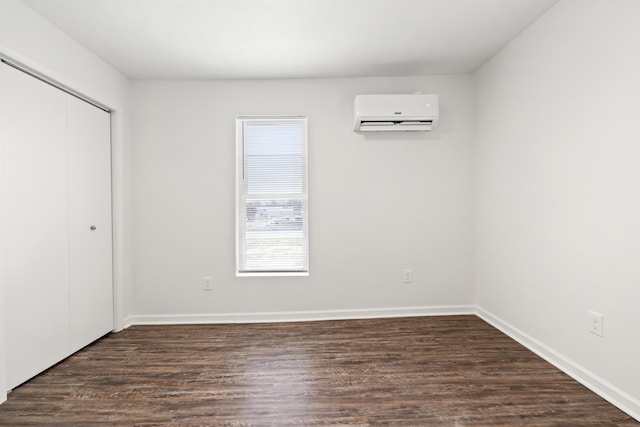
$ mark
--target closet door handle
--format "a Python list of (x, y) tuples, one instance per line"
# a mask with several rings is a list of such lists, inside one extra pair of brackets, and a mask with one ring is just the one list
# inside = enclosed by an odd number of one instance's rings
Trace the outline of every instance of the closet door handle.
[(90, 230), (94, 231), (94, 229), (95, 231), (97, 227), (95, 225), (91, 225), (90, 228)]

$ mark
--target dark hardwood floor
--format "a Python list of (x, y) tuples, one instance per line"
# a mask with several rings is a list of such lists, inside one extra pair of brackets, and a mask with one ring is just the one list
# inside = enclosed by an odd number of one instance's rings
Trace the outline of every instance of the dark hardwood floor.
[(160, 326), (134, 326), (122, 332), (109, 335), (13, 391), (0, 409), (0, 425), (99, 425), (138, 426), (161, 425), (241, 426), (358, 426), (379, 425), (434, 426), (640, 426), (633, 419), (475, 316), (454, 316), (264, 324)]

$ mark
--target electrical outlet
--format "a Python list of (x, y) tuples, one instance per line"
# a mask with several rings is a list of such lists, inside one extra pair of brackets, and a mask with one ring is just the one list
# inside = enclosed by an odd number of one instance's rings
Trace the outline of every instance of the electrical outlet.
[(203, 290), (211, 290), (212, 288), (212, 277), (210, 276), (204, 276), (203, 279), (202, 286)]
[(603, 315), (592, 310), (589, 310), (589, 321), (590, 319), (589, 327), (589, 331), (594, 334), (601, 337), (603, 336)]
[(403, 276), (403, 283), (413, 283), (412, 270), (409, 269), (406, 269), (402, 271)]

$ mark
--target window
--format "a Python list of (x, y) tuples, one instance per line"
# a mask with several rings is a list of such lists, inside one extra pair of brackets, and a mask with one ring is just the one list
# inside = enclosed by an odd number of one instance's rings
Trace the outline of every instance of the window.
[(307, 117), (238, 117), (236, 121), (237, 155), (237, 225), (236, 258), (238, 275), (274, 274), (279, 275), (308, 275), (307, 157)]

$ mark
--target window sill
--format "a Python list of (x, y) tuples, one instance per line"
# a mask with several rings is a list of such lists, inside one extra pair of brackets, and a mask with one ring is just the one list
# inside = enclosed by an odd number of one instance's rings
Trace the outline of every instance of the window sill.
[(309, 272), (236, 272), (236, 277), (305, 277), (309, 276)]

